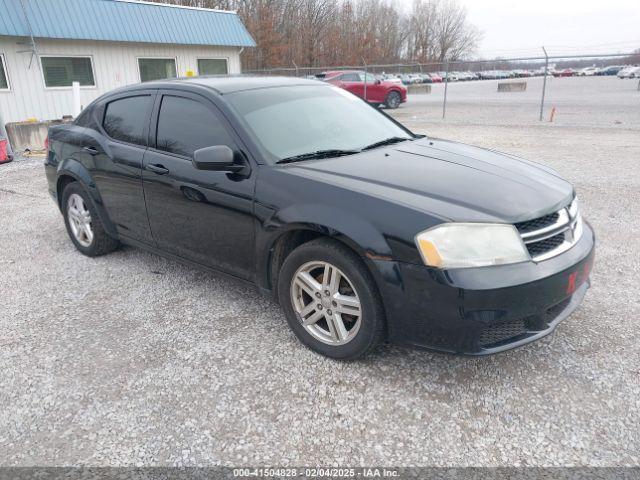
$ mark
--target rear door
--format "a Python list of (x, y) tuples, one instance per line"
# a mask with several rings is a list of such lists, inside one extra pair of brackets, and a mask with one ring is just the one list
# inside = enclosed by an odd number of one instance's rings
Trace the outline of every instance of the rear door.
[(142, 182), (142, 168), (144, 153), (147, 147), (149, 122), (156, 94), (156, 90), (136, 90), (136, 91), (109, 97), (97, 107), (95, 115), (100, 131), (92, 131), (92, 137), (84, 146), (83, 151), (94, 181), (111, 220), (115, 225), (119, 235), (152, 245), (153, 241), (147, 217)]
[(242, 174), (195, 169), (192, 162), (194, 150), (215, 145), (227, 145), (241, 157), (244, 149), (239, 138), (210, 99), (193, 93), (168, 90), (159, 92), (155, 104), (151, 126), (151, 144), (144, 157), (143, 184), (151, 230), (159, 248), (169, 253), (212, 267), (217, 268), (245, 279), (252, 279), (255, 274), (253, 203), (255, 180), (255, 169)]

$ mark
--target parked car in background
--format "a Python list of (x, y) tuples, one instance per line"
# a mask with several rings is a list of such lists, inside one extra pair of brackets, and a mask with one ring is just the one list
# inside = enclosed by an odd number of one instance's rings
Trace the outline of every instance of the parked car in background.
[(381, 80), (388, 82), (397, 84), (402, 85), (402, 81), (397, 75), (391, 74), (382, 74), (381, 76)]
[(619, 79), (620, 78), (623, 79), (627, 79), (640, 78), (640, 67), (638, 66), (632, 66), (620, 70), (617, 75)]
[(563, 69), (555, 71), (554, 70), (553, 76), (556, 77), (571, 77), (575, 75), (575, 71), (574, 70), (570, 68), (565, 68), (567, 69)]
[(428, 74), (431, 79), (433, 83), (441, 83), (443, 80), (441, 76), (439, 74), (435, 73), (430, 73)]
[(616, 75), (625, 67), (621, 66), (610, 66), (600, 69), (599, 72), (595, 75), (604, 76), (611, 76)]
[(470, 72), (455, 72), (457, 77), (459, 81), (468, 81), (473, 80), (475, 79), (474, 75)]
[(600, 69), (597, 67), (587, 67), (577, 71), (577, 76), (592, 76), (596, 75), (599, 71)]
[[(534, 76), (544, 76), (545, 74), (545, 67), (543, 66), (532, 72)], [(546, 69), (547, 76), (555, 76), (555, 69), (552, 65)]]
[[(340, 360), (362, 357), (384, 340), (458, 354), (487, 355), (518, 347), (546, 336), (579, 307), (590, 285), (589, 277), (595, 253), (595, 237), (591, 226), (583, 219), (573, 186), (549, 167), (484, 148), (418, 135), (341, 89), (326, 83), (298, 78), (248, 77), (198, 77), (133, 85), (106, 94), (89, 105), (74, 122), (50, 127), (45, 166), (47, 188), (61, 214), (71, 242), (80, 253), (90, 257), (107, 254), (124, 243), (191, 265), (246, 281), (280, 302), (286, 322), (300, 341), (314, 351)], [(286, 355), (290, 348), (287, 336), (280, 330), (281, 343), (270, 342), (274, 355)], [(51, 279), (51, 301), (84, 292), (63, 290)], [(511, 358), (524, 365), (534, 356), (545, 359), (547, 347)], [(59, 250), (60, 235), (52, 227), (48, 232), (51, 251)], [(241, 328), (264, 328), (251, 318), (242, 320)], [(201, 317), (185, 308), (184, 321), (202, 321)], [(83, 275), (91, 275), (91, 266), (105, 268), (94, 262), (83, 262)], [(121, 256), (107, 268), (116, 268), (128, 256)], [(329, 368), (345, 373), (344, 367), (330, 363)], [(568, 338), (578, 329), (568, 328), (564, 335)], [(227, 341), (237, 341), (234, 329)], [(292, 351), (292, 362), (301, 356)]]
[[(407, 89), (402, 85), (384, 80), (377, 80), (374, 75), (360, 71), (350, 71), (331, 71), (323, 72), (323, 80), (344, 89), (374, 105), (383, 105), (390, 109), (398, 108), (400, 104), (406, 102), (407, 94)], [(366, 100), (365, 97), (365, 77), (366, 79)]]
[(517, 69), (512, 71), (514, 77), (517, 78), (525, 78), (532, 77), (533, 75), (532, 71), (521, 69)]

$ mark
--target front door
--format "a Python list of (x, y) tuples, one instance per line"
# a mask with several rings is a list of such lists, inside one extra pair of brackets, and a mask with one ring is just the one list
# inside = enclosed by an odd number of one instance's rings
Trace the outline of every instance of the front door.
[(143, 183), (149, 220), (153, 236), (160, 250), (251, 280), (255, 273), (254, 246), (253, 202), (256, 169), (244, 174), (199, 170), (192, 163), (194, 151), (208, 146), (225, 145), (240, 153), (239, 141), (213, 103), (207, 98), (187, 92), (165, 91), (158, 94), (151, 125), (151, 144), (144, 156)]

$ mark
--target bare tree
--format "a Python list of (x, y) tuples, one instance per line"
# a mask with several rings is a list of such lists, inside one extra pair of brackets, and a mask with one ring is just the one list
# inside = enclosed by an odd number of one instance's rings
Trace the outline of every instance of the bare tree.
[(410, 14), (404, 14), (389, 0), (153, 0), (153, 1), (194, 7), (236, 10), (257, 43), (255, 48), (245, 50), (242, 59), (244, 70), (283, 66), (319, 66), (347, 64), (360, 65), (364, 59), (369, 64), (379, 63), (443, 61), (447, 59), (459, 59), (472, 54), (481, 37), (478, 29), (467, 21), (465, 9), (454, 0), (415, 0)]

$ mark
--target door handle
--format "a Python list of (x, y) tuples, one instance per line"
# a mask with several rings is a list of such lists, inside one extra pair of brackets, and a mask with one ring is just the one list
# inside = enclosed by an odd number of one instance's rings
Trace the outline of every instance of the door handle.
[(160, 175), (164, 175), (169, 173), (169, 170), (162, 165), (158, 164), (147, 164), (146, 169)]
[(95, 147), (89, 146), (85, 146), (84, 148), (83, 146), (83, 151), (88, 153), (93, 156), (94, 156), (100, 153), (99, 152)]

